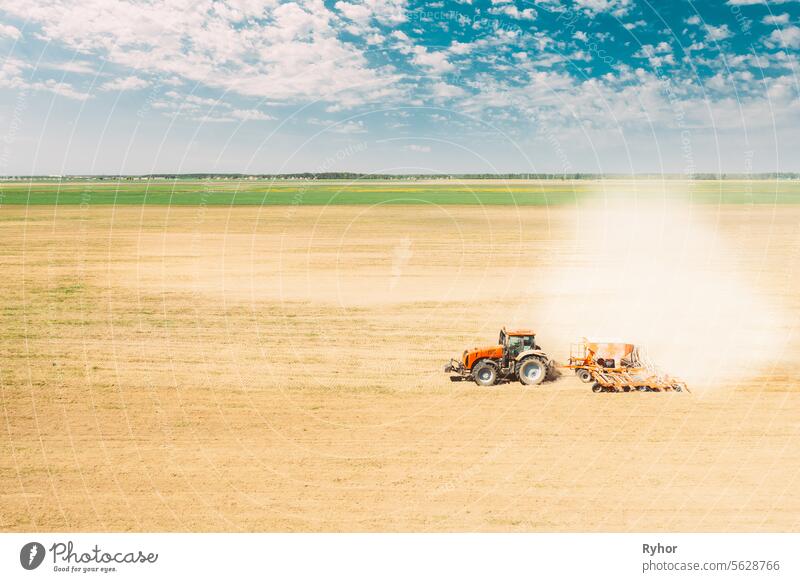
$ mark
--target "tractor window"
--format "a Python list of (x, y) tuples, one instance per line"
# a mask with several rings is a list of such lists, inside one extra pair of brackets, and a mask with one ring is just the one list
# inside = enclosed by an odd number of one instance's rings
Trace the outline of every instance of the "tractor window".
[(525, 350), (534, 349), (535, 345), (535, 337), (533, 336), (523, 336), (522, 341), (524, 351)]
[(520, 353), (523, 349), (523, 338), (519, 336), (513, 336), (508, 338), (508, 351), (511, 356), (514, 357)]

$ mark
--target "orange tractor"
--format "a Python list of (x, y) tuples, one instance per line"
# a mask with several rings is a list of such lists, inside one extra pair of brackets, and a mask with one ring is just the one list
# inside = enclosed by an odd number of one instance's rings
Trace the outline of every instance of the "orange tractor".
[(591, 341), (584, 338), (582, 342), (572, 345), (569, 363), (564, 367), (574, 370), (577, 376), (586, 383), (593, 382), (592, 388), (593, 392), (617, 392), (646, 391), (650, 392), (673, 391), (680, 392), (689, 390), (686, 383), (663, 372), (645, 358), (634, 344), (618, 342), (607, 342)]
[(556, 367), (535, 340), (535, 332), (528, 330), (507, 331), (504, 327), (500, 332), (497, 345), (464, 351), (460, 361), (453, 359), (445, 366), (444, 371), (451, 373), (451, 381), (473, 380), (477, 384), (483, 386), (491, 386), (498, 383), (517, 380), (526, 385), (539, 385), (547, 378), (554, 375)]

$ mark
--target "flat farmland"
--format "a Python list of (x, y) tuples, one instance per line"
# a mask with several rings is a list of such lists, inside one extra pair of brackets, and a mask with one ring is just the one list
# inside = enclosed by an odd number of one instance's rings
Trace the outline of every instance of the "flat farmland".
[[(646, 260), (623, 253), (621, 270), (592, 258), (592, 247), (582, 233), (614, 234), (574, 201), (557, 206), (397, 205), (379, 202), (370, 205), (182, 206), (5, 205), (0, 208), (0, 266), (4, 278), (0, 333), (0, 529), (15, 531), (795, 531), (800, 528), (800, 387), (800, 342), (795, 331), (800, 313), (800, 206), (767, 204), (691, 205), (686, 209), (708, 232), (658, 237), (675, 251)], [(656, 355), (687, 369), (693, 394), (595, 394), (571, 375), (532, 389), (513, 383), (490, 388), (449, 382), (441, 367), (465, 348), (493, 342), (501, 325), (534, 327), (551, 356), (563, 362), (577, 333), (618, 318), (624, 334), (635, 334), (640, 324)], [(616, 288), (597, 287), (619, 277), (624, 285), (642, 278), (662, 292), (655, 306), (637, 295), (627, 311), (616, 306)], [(716, 305), (720, 312), (708, 320), (699, 311), (679, 329), (668, 327), (675, 298), (688, 307)], [(687, 278), (695, 280), (693, 301), (682, 299)], [(654, 282), (651, 269), (672, 274)], [(652, 318), (624, 316), (640, 308)], [(694, 364), (699, 353), (710, 373)]]
[(421, 205), (538, 206), (573, 205), (596, 193), (611, 194), (625, 193), (632, 196), (680, 198), (707, 205), (731, 204), (766, 205), (800, 203), (800, 184), (795, 180), (671, 180), (639, 179), (568, 180), (481, 180), (459, 179), (391, 180), (266, 180), (198, 180), (184, 179), (166, 180), (112, 179), (84, 181), (73, 179), (42, 181), (0, 181), (0, 205), (77, 205), (260, 206), (318, 206), (386, 204), (395, 205)]

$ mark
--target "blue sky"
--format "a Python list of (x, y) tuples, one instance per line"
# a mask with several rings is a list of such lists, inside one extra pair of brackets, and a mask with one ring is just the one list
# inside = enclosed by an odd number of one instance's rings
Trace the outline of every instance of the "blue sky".
[(124, 1), (120, 0), (17, 0), (0, 8), (0, 174), (355, 171), (374, 172), (585, 172), (800, 171), (800, 86), (797, 78), (800, 49), (800, 2), (741, 0), (642, 2), (632, 0), (407, 2), (402, 0), (333, 1), (221, 0)]

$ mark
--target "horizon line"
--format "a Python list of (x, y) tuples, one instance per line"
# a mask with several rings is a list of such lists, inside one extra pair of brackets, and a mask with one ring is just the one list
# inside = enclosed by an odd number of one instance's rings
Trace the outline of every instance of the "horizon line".
[(68, 179), (139, 179), (158, 178), (162, 179), (201, 178), (211, 178), (280, 179), (293, 178), (320, 179), (395, 179), (409, 178), (420, 179), (516, 179), (535, 180), (539, 179), (558, 180), (608, 178), (642, 178), (646, 177), (667, 178), (696, 179), (748, 178), (753, 179), (776, 178), (800, 178), (799, 171), (740, 172), (694, 172), (690, 173), (672, 172), (647, 172), (633, 173), (611, 172), (575, 172), (565, 173), (543, 172), (453, 173), (419, 174), (356, 172), (310, 172), (304, 171), (281, 173), (199, 172), (162, 172), (138, 174), (75, 173), (65, 174), (8, 174), (0, 175), (0, 181), (35, 179), (59, 180)]

